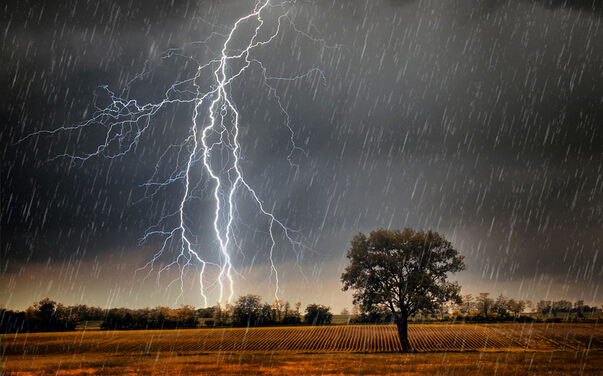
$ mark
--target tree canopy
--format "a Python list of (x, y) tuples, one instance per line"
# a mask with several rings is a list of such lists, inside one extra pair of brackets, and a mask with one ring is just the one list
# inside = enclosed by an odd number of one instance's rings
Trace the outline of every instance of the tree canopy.
[(407, 228), (402, 231), (396, 230), (380, 230), (371, 232), (369, 237), (361, 233), (353, 237), (347, 256), (350, 262), (341, 277), (344, 292), (350, 289), (354, 290), (354, 302), (359, 304), (368, 311), (375, 306), (383, 306), (391, 310), (397, 325), (402, 346), (406, 351), (410, 350), (407, 332), (407, 321), (409, 316), (420, 311), (434, 311), (442, 304), (448, 301), (460, 302), (460, 286), (455, 282), (447, 281), (448, 273), (455, 273), (465, 269), (463, 258), (443, 236), (433, 231), (417, 231)]
[(330, 324), (332, 321), (333, 315), (330, 311), (330, 307), (323, 305), (313, 304), (307, 305), (306, 312), (304, 318), (306, 324), (315, 325), (323, 325)]

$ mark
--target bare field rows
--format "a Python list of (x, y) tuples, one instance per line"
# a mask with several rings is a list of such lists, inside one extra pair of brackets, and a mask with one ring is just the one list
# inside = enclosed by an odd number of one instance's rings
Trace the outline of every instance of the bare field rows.
[[(2, 355), (31, 355), (85, 353), (148, 353), (169, 352), (198, 354), (218, 352), (282, 352), (305, 353), (340, 352), (396, 352), (401, 350), (395, 325), (350, 325), (348, 326), (244, 328), (175, 330), (121, 331), (100, 331), (3, 335), (1, 343)], [(409, 326), (409, 337), (415, 351), (423, 352), (444, 351), (468, 351), (535, 350), (539, 351), (562, 350), (603, 350), (603, 326), (599, 324), (478, 324), (433, 325), (422, 324)]]

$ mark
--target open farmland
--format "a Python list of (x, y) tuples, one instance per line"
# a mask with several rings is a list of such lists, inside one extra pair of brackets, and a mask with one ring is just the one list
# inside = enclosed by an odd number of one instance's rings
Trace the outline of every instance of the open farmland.
[[(395, 326), (389, 325), (352, 325), (348, 326), (243, 328), (176, 330), (120, 331), (88, 331), (61, 333), (46, 333), (7, 335), (2, 336), (2, 356), (97, 353), (113, 354), (126, 353), (156, 354), (161, 353), (196, 354), (219, 352), (258, 352), (320, 353), (329, 352), (396, 352), (401, 350)], [(451, 351), (487, 351), (528, 350), (543, 351), (566, 350), (603, 350), (603, 326), (598, 324), (455, 324), (451, 325), (410, 325), (409, 333), (411, 343), (416, 352)]]
[(101, 331), (97, 330), (76, 332), (3, 335), (1, 343), (2, 356), (0, 374), (8, 376), (43, 375), (217, 375), (281, 375), (292, 374), (315, 375), (379, 375), (460, 374), (468, 376), (494, 374), (498, 376), (554, 374), (590, 376), (603, 375), (603, 333), (601, 324), (457, 324), (453, 325), (413, 325), (409, 327), (411, 342), (417, 352), (413, 354), (395, 353), (400, 349), (394, 325), (360, 326), (294, 327), (134, 331)]

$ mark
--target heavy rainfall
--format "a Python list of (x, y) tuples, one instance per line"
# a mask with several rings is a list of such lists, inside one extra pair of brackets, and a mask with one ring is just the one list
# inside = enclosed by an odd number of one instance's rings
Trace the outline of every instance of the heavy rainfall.
[[(531, 301), (563, 299), (601, 306), (603, 219), (603, 9), (595, 1), (479, 1), (475, 0), (275, 1), (266, 9), (257, 38), (262, 41), (247, 58), (234, 59), (223, 72), (233, 77), (248, 60), (250, 64), (222, 91), (215, 72), (234, 23), (260, 7), (255, 1), (154, 1), (104, 2), (62, 1), (7, 2), (3, 5), (1, 58), (2, 106), (2, 248), (0, 305), (21, 310), (46, 296), (68, 305), (82, 303), (106, 308), (191, 305), (201, 307), (228, 299), (220, 293), (221, 272), (231, 261), (234, 296), (257, 294), (270, 301), (276, 298), (329, 305), (336, 311), (352, 305), (351, 293), (341, 291), (341, 278), (352, 236), (376, 229), (433, 229), (446, 236), (465, 258), (467, 270), (455, 276), (466, 295), (485, 291)], [(210, 166), (220, 172), (225, 191), (215, 194), (216, 181), (203, 166), (204, 154), (194, 147), (195, 124), (208, 126), (209, 103), (221, 95), (222, 130), (206, 140), (218, 144)], [(260, 21), (243, 22), (226, 49), (232, 55), (244, 53)], [(227, 190), (235, 185), (234, 158), (249, 189)], [(204, 264), (182, 248), (190, 246), (209, 265), (200, 278)], [(219, 239), (229, 233), (228, 262)], [(234, 140), (234, 112), (238, 115), (238, 145)], [(226, 213), (215, 221), (216, 210), (232, 214), (232, 228)], [(207, 93), (203, 107), (195, 106), (202, 93)], [(224, 202), (229, 196), (236, 201), (231, 207)], [(168, 240), (174, 228), (181, 232)]]

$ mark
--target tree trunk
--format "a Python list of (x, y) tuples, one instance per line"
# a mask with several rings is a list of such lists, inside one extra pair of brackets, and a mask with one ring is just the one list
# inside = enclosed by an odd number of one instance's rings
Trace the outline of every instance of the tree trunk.
[(408, 339), (408, 324), (407, 317), (402, 314), (400, 318), (397, 314), (395, 320), (398, 332), (399, 337), (403, 352), (411, 352), (412, 350), (410, 343)]

